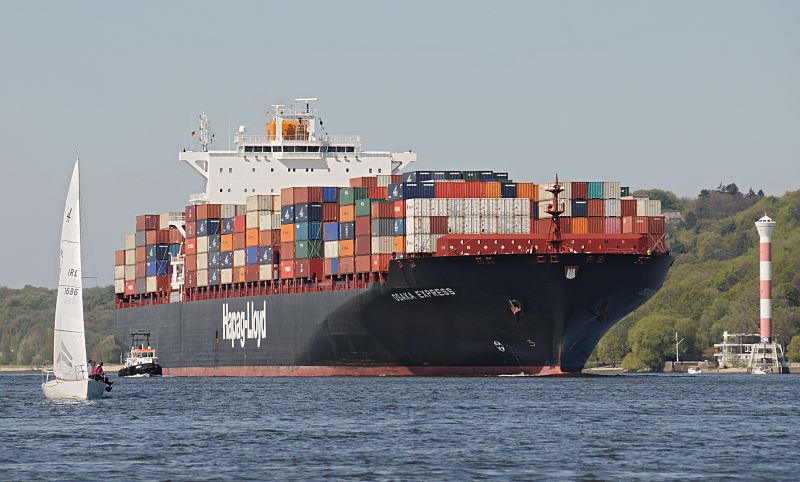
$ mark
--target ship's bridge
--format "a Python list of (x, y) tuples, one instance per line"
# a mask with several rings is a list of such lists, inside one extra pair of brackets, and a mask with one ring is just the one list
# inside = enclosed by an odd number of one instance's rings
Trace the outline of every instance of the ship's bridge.
[(272, 119), (265, 124), (264, 134), (249, 134), (243, 125), (233, 139), (235, 148), (227, 151), (209, 151), (210, 136), (207, 117), (201, 114), (200, 137), (201, 151), (185, 151), (179, 154), (179, 160), (188, 164), (206, 179), (206, 192), (190, 195), (190, 201), (196, 203), (244, 203), (246, 196), (254, 194), (278, 194), (283, 187), (298, 186), (347, 186), (350, 178), (361, 176), (397, 174), (417, 159), (414, 152), (363, 151), (360, 136), (329, 135), (317, 110), (310, 106), (317, 98), (296, 99), (293, 106), (272, 105)]

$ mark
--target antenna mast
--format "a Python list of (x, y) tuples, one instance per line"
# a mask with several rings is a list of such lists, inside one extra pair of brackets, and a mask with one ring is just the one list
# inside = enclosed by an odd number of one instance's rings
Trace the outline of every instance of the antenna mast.
[(199, 141), (201, 145), (203, 152), (207, 152), (210, 141), (209, 125), (208, 121), (208, 117), (204, 112), (200, 116), (200, 137)]
[(558, 179), (558, 175), (556, 174), (555, 182), (546, 190), (554, 195), (552, 203), (548, 205), (546, 212), (551, 215), (551, 221), (552, 239), (549, 240), (551, 250), (560, 253), (562, 244), (560, 222), (560, 216), (564, 211), (562, 205), (559, 201), (559, 194), (564, 190)]

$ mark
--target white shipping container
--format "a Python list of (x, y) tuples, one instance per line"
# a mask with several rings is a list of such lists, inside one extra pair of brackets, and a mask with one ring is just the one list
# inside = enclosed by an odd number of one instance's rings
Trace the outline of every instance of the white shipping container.
[(540, 202), (543, 201), (548, 201), (552, 199), (553, 199), (553, 194), (546, 190), (549, 186), (549, 184), (540, 184), (539, 186), (538, 184), (539, 192), (539, 198)]
[(480, 216), (480, 199), (476, 198), (465, 198), (464, 201), (464, 216)]
[[(620, 197), (621, 189), (621, 183), (618, 181), (605, 181), (604, 186), (604, 197), (607, 199), (617, 199)], [(610, 216), (607, 213), (606, 216)]]
[(231, 268), (224, 268), (220, 270), (220, 278), (221, 284), (230, 284), (232, 283), (233, 275), (233, 269)]
[(246, 229), (258, 229), (259, 225), (259, 215), (260, 215), (259, 211), (248, 211), (246, 214)]
[(131, 250), (136, 248), (136, 241), (135, 234), (127, 234), (129, 235), (125, 235), (124, 241), (125, 245), (125, 250)]
[(114, 271), (114, 279), (116, 280), (120, 280), (120, 279), (124, 280), (125, 276), (125, 266), (115, 266)]
[(405, 220), (405, 230), (406, 234), (430, 234), (430, 217), (414, 216), (407, 216)]
[(435, 251), (435, 244), (432, 244), (433, 237), (429, 234), (418, 234), (414, 235), (406, 235), (406, 253), (430, 253)]
[(647, 210), (648, 216), (662, 216), (661, 201), (659, 200), (648, 200), (647, 206)]
[(125, 280), (121, 279), (118, 279), (114, 281), (115, 294), (124, 294), (125, 290)]
[(125, 252), (125, 265), (136, 265), (135, 249), (127, 249)]
[(547, 209), (549, 204), (550, 204), (550, 200), (542, 202), (540, 202), (538, 204), (539, 215), (539, 219), (544, 219), (549, 218), (552, 216), (551, 215), (547, 213)]
[(246, 212), (263, 211), (273, 211), (274, 209), (273, 203), (274, 197), (271, 195), (252, 195), (246, 197)]
[(208, 257), (207, 253), (202, 253), (204, 254), (198, 254), (196, 258), (197, 260), (197, 270), (204, 270), (208, 269)]
[(246, 267), (246, 251), (242, 249), (234, 251), (234, 256), (233, 263), (234, 267)]
[(390, 254), (394, 252), (394, 240), (392, 236), (373, 236), (371, 240), (371, 250), (372, 254)]
[(437, 216), (446, 216), (449, 214), (448, 205), (448, 199), (444, 198), (436, 198), (432, 200), (432, 215)]
[(462, 217), (466, 214), (464, 212), (465, 200), (462, 198), (449, 198), (451, 199), (446, 199), (447, 203), (447, 208), (448, 216), (455, 216)]
[(464, 234), (464, 216), (448, 216), (448, 233), (455, 234)]
[(513, 217), (505, 216), (501, 216), (497, 218), (497, 234), (513, 234)]
[(265, 265), (259, 265), (259, 279), (262, 281), (268, 281), (273, 279), (273, 264), (267, 264)]
[(281, 215), (280, 211), (273, 213), (272, 218), (272, 226), (274, 226), (273, 230), (274, 229), (279, 229), (281, 224)]
[(605, 201), (604, 212), (606, 217), (617, 217), (621, 216), (621, 203), (620, 199), (606, 199)]
[(493, 198), (483, 198), (478, 200), (480, 201), (479, 209), (479, 216), (484, 217), (494, 217), (499, 215), (500, 209), (500, 203), (501, 199)]
[(468, 216), (464, 218), (464, 234), (480, 234), (480, 216)]
[(125, 266), (124, 277), (125, 281), (135, 281), (136, 277), (136, 272), (135, 265), (127, 265)]
[(280, 213), (282, 205), (281, 203), (281, 199), (280, 195), (272, 195), (272, 211), (279, 213)]
[(207, 253), (208, 251), (208, 237), (206, 236), (199, 236), (196, 239), (197, 254), (203, 253)]
[(259, 215), (258, 217), (259, 221), (258, 222), (258, 226), (259, 230), (268, 230), (277, 229), (273, 223), (273, 213), (269, 211), (258, 211)]
[(385, 175), (379, 174), (381, 175), (377, 175), (377, 185), (380, 187), (388, 187), (389, 184), (391, 184), (391, 175)]
[(222, 204), (220, 210), (222, 219), (223, 218), (231, 218), (235, 216), (236, 216), (236, 205), (234, 204)]
[(498, 217), (491, 216), (493, 217), (480, 217), (480, 234), (498, 234)]
[(146, 278), (146, 292), (151, 293), (155, 292), (157, 287), (156, 278), (155, 276), (150, 276)]
[(324, 258), (339, 258), (339, 241), (324, 241)]
[(208, 286), (208, 270), (206, 269), (201, 269), (203, 270), (198, 270), (196, 273), (196, 285), (199, 287), (204, 287)]
[(530, 234), (531, 226), (530, 216), (515, 216), (514, 219), (513, 234)]
[(572, 201), (568, 199), (560, 199), (560, 204), (562, 205), (563, 213), (560, 215), (566, 217), (571, 217), (572, 215)]

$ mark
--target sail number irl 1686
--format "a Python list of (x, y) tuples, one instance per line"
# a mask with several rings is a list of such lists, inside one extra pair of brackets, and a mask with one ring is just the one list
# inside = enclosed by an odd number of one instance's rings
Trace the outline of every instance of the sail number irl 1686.
[(64, 291), (65, 295), (73, 296), (77, 296), (79, 293), (79, 289), (78, 287), (74, 287), (66, 286), (65, 288), (64, 286)]

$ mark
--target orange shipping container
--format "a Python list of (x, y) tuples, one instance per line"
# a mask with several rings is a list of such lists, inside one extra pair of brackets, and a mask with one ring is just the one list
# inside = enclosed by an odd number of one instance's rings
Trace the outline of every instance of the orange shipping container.
[(394, 246), (393, 251), (397, 253), (404, 253), (405, 251), (405, 236), (395, 236), (394, 239)]
[(371, 256), (367, 255), (361, 256), (355, 256), (355, 269), (356, 273), (367, 273), (371, 271)]
[(588, 215), (592, 217), (601, 217), (605, 215), (605, 199), (589, 199), (588, 202)]
[(233, 268), (233, 272), (232, 283), (242, 283), (246, 282), (246, 267), (238, 267)]
[(355, 205), (341, 205), (340, 208), (340, 213), (339, 217), (341, 222), (353, 222), (355, 219)]
[(273, 242), (272, 230), (263, 230), (259, 232), (259, 246), (272, 246)]
[(295, 224), (287, 224), (281, 226), (281, 242), (290, 242), (295, 240)]
[(124, 266), (125, 264), (125, 251), (123, 250), (116, 250), (115, 253), (115, 266)]
[(371, 256), (372, 272), (384, 272), (388, 271), (389, 263), (391, 259), (391, 254), (374, 254)]
[(349, 257), (354, 256), (355, 252), (355, 245), (354, 240), (339, 240), (339, 257)]
[(538, 196), (538, 186), (532, 183), (526, 182), (517, 182), (517, 198), (525, 198), (535, 200)]
[(289, 279), (294, 278), (294, 264), (295, 266), (294, 260), (282, 260), (280, 264), (280, 279)]
[(141, 246), (136, 248), (135, 257), (138, 263), (139, 262), (146, 260), (146, 248), (145, 246)]
[(350, 274), (354, 272), (354, 257), (339, 257), (339, 274)]
[(484, 193), (486, 198), (501, 198), (502, 188), (500, 183), (492, 181), (493, 182), (485, 182), (485, 189)]
[(184, 250), (185, 254), (189, 255), (190, 254), (196, 254), (197, 252), (196, 238), (187, 238), (184, 245)]
[(246, 238), (245, 233), (233, 233), (233, 250), (238, 250), (245, 249), (246, 245)]
[(571, 233), (576, 234), (588, 234), (588, 218), (582, 217), (572, 218), (571, 225)]
[(246, 247), (253, 247), (258, 246), (259, 242), (259, 233), (258, 229), (247, 229), (246, 234)]
[(405, 218), (405, 200), (397, 200), (399, 201), (394, 201), (393, 206), (393, 218)]
[(225, 234), (221, 235), (221, 239), (220, 250), (223, 251), (233, 251), (233, 234)]

